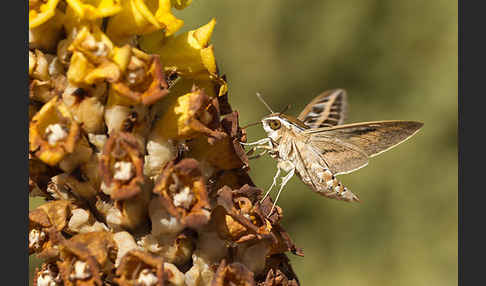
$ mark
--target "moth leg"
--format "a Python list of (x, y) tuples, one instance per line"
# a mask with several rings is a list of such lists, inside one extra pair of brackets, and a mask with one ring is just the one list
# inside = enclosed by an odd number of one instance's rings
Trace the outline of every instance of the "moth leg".
[(279, 177), (281, 170), (280, 168), (277, 168), (277, 172), (273, 179), (273, 182), (267, 191), (264, 196), (260, 201), (260, 203), (263, 202), (270, 192), (272, 188), (276, 185), (277, 179)]
[(255, 146), (254, 146), (248, 150), (246, 154), (249, 155), (253, 154), (256, 150), (260, 149), (264, 149), (266, 151), (271, 150), (271, 147), (266, 145), (257, 145)]
[(264, 151), (253, 156), (247, 158), (251, 160), (252, 159), (256, 159), (264, 155), (268, 152), (268, 150), (264, 150)]
[(278, 193), (271, 209), (269, 214), (268, 215), (272, 214), (274, 208), (277, 202), (281, 192), (283, 189), (283, 188), (293, 176), (295, 172), (295, 167), (293, 167), (287, 174), (286, 176), (282, 178), (282, 182)]
[(270, 138), (266, 137), (266, 138), (261, 139), (257, 141), (249, 143), (245, 143), (241, 142), (239, 143), (245, 146), (246, 146), (263, 145), (270, 142)]

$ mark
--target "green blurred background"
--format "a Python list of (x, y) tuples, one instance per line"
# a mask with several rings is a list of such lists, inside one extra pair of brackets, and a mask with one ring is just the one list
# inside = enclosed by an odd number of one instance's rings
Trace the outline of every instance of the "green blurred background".
[[(349, 107), (348, 122), (397, 119), (422, 121), (426, 124), (417, 135), (398, 147), (371, 160), (369, 166), (351, 174), (340, 176), (340, 180), (363, 200), (361, 204), (352, 204), (326, 199), (313, 193), (296, 178), (292, 179), (280, 197), (279, 204), (284, 210), (283, 224), (297, 245), (304, 249), (305, 257), (289, 256), (302, 285), (458, 285), (457, 264), (458, 181), (457, 172), (457, 69), (457, 2), (442, 0), (423, 1), (351, 0), (302, 1), (286, 0), (243, 1), (194, 0), (187, 10), (175, 13), (185, 21), (183, 31), (196, 28), (215, 16), (217, 23), (212, 39), (220, 71), (228, 76), (230, 103), (240, 114), (240, 125), (256, 121), (268, 113), (254, 94), (259, 91), (277, 111), (291, 103), (290, 115), (297, 115), (308, 102), (321, 91), (332, 88), (343, 88), (348, 91)], [(269, 157), (251, 161), (251, 175), (257, 185), (264, 189), (269, 186), (276, 170), (276, 162)], [(249, 141), (262, 138), (265, 134), (259, 126), (248, 129)]]

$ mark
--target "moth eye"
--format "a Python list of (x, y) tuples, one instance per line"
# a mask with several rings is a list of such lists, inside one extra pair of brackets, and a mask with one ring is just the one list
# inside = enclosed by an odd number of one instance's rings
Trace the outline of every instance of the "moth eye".
[(281, 126), (281, 125), (280, 121), (276, 120), (271, 120), (270, 122), (269, 120), (269, 125), (271, 129), (276, 130), (280, 128)]

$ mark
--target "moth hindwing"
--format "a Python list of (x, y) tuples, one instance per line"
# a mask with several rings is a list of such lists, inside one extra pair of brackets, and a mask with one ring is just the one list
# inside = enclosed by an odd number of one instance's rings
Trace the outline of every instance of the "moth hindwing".
[(335, 176), (352, 172), (363, 167), (368, 164), (368, 158), (378, 155), (396, 146), (411, 137), (424, 125), (420, 122), (396, 120), (343, 124), (347, 109), (346, 92), (340, 88), (321, 93), (308, 104), (297, 118), (281, 113), (272, 113), (264, 117), (261, 122), (268, 137), (255, 142), (244, 144), (251, 146), (255, 149), (263, 149), (262, 154), (268, 153), (277, 160), (277, 172), (270, 187), (263, 198), (263, 201), (280, 178), (281, 179), (279, 191), (275, 200), (276, 202), (283, 188), (293, 175), (297, 174), (303, 182), (316, 192), (326, 197), (347, 201), (359, 201), (359, 198), (337, 180)]

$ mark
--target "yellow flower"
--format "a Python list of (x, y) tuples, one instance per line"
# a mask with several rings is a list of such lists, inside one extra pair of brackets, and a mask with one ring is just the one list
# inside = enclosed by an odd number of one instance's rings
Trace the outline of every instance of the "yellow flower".
[(32, 119), (30, 123), (29, 132), (29, 148), (30, 152), (34, 152), (39, 159), (45, 163), (52, 166), (57, 164), (67, 154), (73, 152), (79, 136), (79, 126), (73, 119), (71, 114), (68, 109), (57, 96), (46, 103)]
[(159, 33), (155, 33), (146, 37), (141, 37), (140, 42), (141, 47), (148, 52), (160, 55), (161, 60), (164, 65), (165, 70), (175, 71), (180, 74), (187, 77), (207, 77), (209, 74), (216, 75), (217, 71), (215, 59), (212, 45), (208, 45), (211, 36), (216, 22), (213, 18), (209, 23), (197, 29), (172, 37), (165, 38)]
[(55, 50), (57, 43), (62, 35), (62, 30), (64, 18), (64, 14), (58, 11), (54, 15), (50, 16), (48, 20), (39, 25), (33, 25), (32, 21), (29, 29), (29, 48), (37, 48), (46, 50), (50, 51)]
[(222, 96), (226, 94), (228, 90), (227, 83), (225, 80), (224, 76), (222, 77), (216, 75), (208, 74), (203, 74), (196, 78), (184, 77), (179, 78), (174, 84), (171, 88), (171, 94), (181, 95), (184, 94), (189, 93), (194, 85), (201, 89), (210, 97)]
[(100, 28), (102, 24), (103, 18), (88, 19), (84, 17), (80, 16), (80, 14), (71, 6), (67, 6), (65, 11), (63, 23), (68, 37), (66, 38), (71, 38), (76, 35), (77, 31), (79, 31), (82, 27), (87, 26), (92, 26), (94, 25)]
[(92, 84), (106, 79), (111, 82), (117, 81), (121, 74), (120, 67), (111, 59), (115, 58), (114, 52), (123, 52), (123, 49), (114, 49), (114, 45), (106, 35), (94, 24), (89, 27), (85, 25), (79, 32), (69, 47), (68, 50), (73, 52), (67, 76), (70, 82), (77, 84)]
[(81, 28), (69, 48), (70, 51), (78, 51), (82, 53), (89, 58), (92, 62), (101, 62), (105, 59), (111, 56), (114, 45), (108, 37), (98, 27), (94, 25), (90, 27), (85, 26)]
[(180, 29), (184, 22), (174, 16), (171, 12), (171, 0), (123, 0), (122, 3), (123, 8), (120, 13), (110, 18), (107, 28), (107, 34), (118, 44), (127, 42), (135, 35), (141, 35), (150, 33), (164, 29), (163, 35), (170, 36)]
[(143, 49), (151, 53), (158, 54), (164, 66), (166, 73), (170, 74), (175, 72), (181, 76), (171, 89), (171, 94), (181, 95), (190, 92), (194, 84), (205, 92), (209, 97), (222, 96), (226, 94), (228, 90), (224, 76), (219, 76), (213, 50), (213, 46), (209, 44), (210, 39), (216, 23), (214, 18), (209, 23), (197, 29), (179, 35), (166, 38), (162, 33), (158, 32), (147, 35), (140, 38), (140, 44)]
[(158, 120), (154, 127), (156, 132), (165, 138), (178, 139), (188, 139), (196, 137), (199, 134), (215, 135), (217, 132), (207, 127), (213, 120), (214, 114), (211, 114), (206, 108), (209, 104), (209, 98), (202, 90), (194, 89), (193, 91), (184, 95), (178, 97), (169, 107), (165, 112), (162, 118)]
[(80, 19), (93, 20), (114, 15), (121, 11), (122, 7), (120, 1), (121, 0), (66, 0), (69, 6), (75, 11), (77, 15)]
[(29, 28), (33, 28), (37, 27), (46, 22), (55, 15), (57, 6), (60, 0), (48, 0), (46, 4), (45, 1), (39, 0), (35, 1), (29, 0)]
[(106, 61), (98, 65), (96, 65), (89, 61), (82, 53), (78, 52), (74, 52), (71, 61), (69, 69), (67, 73), (68, 78), (70, 82), (77, 84), (86, 84), (91, 85), (102, 80), (115, 81), (119, 78), (120, 74), (120, 70), (116, 64), (112, 62)]
[(114, 59), (120, 67), (123, 72), (123, 74), (118, 82), (112, 83), (109, 95), (109, 104), (134, 105), (141, 103), (148, 105), (153, 104), (163, 97), (168, 94), (168, 85), (165, 78), (158, 55), (148, 55), (137, 49), (132, 48), (127, 50), (121, 48)]

